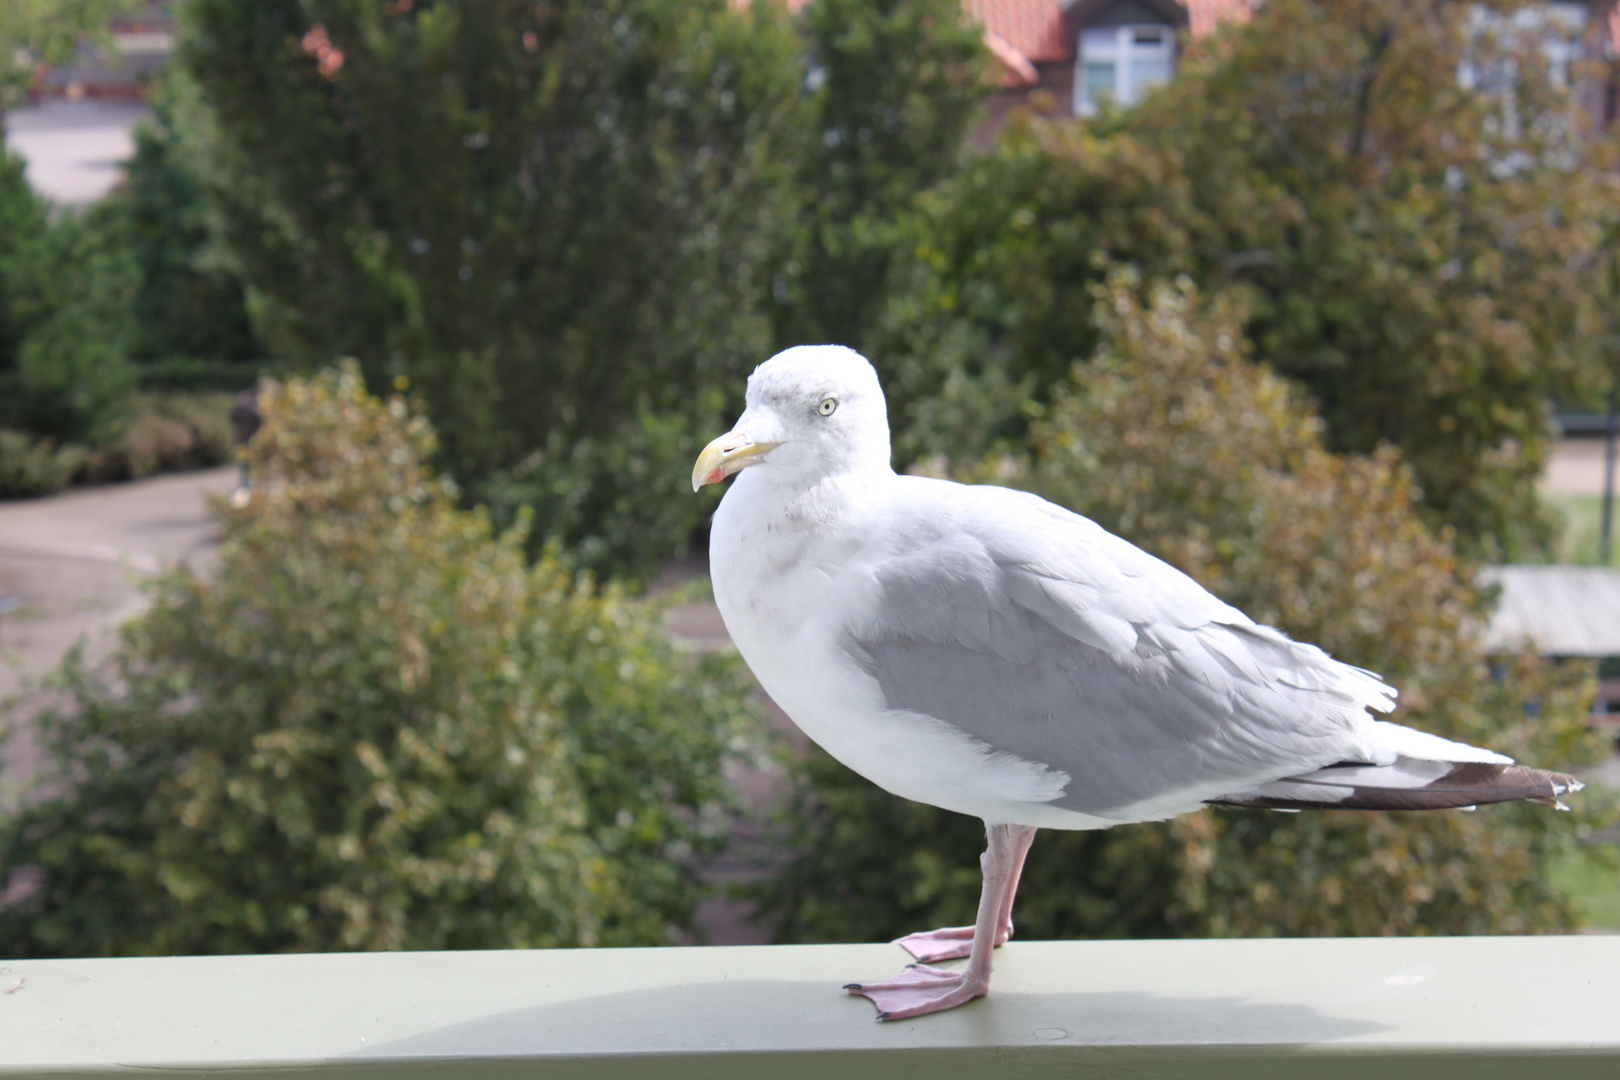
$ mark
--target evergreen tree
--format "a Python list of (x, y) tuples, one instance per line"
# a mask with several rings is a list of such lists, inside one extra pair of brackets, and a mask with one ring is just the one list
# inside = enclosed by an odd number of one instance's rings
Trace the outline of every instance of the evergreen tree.
[(21, 157), (8, 153), (0, 158), (0, 425), (49, 442), (103, 445), (120, 434), (127, 412), (134, 374), (128, 363), (129, 302), (137, 281), (129, 254), (73, 213), (52, 220), (49, 203), (30, 189)]
[(771, 284), (775, 342), (778, 348), (807, 343), (837, 343), (868, 350), (885, 300), (891, 265), (912, 240), (907, 224), (918, 195), (953, 173), (967, 150), (967, 140), (990, 88), (980, 26), (965, 16), (959, 0), (818, 0), (802, 9), (800, 17), (805, 44), (804, 104), (794, 181), (798, 202), (785, 256)]
[(151, 97), (152, 117), (134, 130), (135, 154), (126, 167), (126, 184), (92, 209), (90, 225), (108, 235), (108, 241), (130, 250), (139, 275), (139, 284), (132, 299), (130, 355), (136, 363), (196, 361), (248, 364), (265, 359), (265, 350), (252, 330), (245, 291), (218, 240), (199, 174), (207, 171), (201, 148), (188, 143), (188, 132), (176, 119), (186, 106), (174, 98), (195, 88), (181, 80), (163, 80), (154, 85)]
[(757, 312), (788, 156), (779, 135), (796, 115), (797, 40), (771, 4), (737, 15), (721, 0), (540, 4), (519, 0), (437, 0), (380, 4), (364, 0), (197, 0), (189, 9), (180, 58), (197, 86), (199, 133), (213, 163), (208, 182), (229, 247), (253, 298), (258, 331), (273, 354), (307, 367), (352, 354), (375, 384), (406, 375), (430, 405), (449, 469), (505, 514), (533, 505), (538, 538), (565, 539), (585, 565), (647, 574), (683, 542), (704, 511), (667, 463), (691, 457), (693, 433), (713, 430), (726, 412), (726, 394), (768, 349), (767, 327)]

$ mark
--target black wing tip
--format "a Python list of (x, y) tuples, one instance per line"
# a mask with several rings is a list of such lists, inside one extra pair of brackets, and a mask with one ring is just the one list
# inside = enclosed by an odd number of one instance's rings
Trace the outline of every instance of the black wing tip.
[[(1515, 765), (1463, 761), (1426, 785), (1415, 787), (1378, 787), (1365, 784), (1337, 785), (1322, 780), (1323, 798), (1319, 800), (1241, 793), (1208, 800), (1209, 805), (1286, 810), (1327, 809), (1364, 810), (1414, 810), (1471, 809), (1480, 805), (1514, 801), (1528, 801), (1562, 810), (1569, 810), (1559, 797), (1581, 791), (1585, 784), (1569, 774)], [(1299, 778), (1290, 778), (1289, 783), (1296, 789), (1311, 786)], [(1341, 795), (1347, 785), (1351, 794)]]

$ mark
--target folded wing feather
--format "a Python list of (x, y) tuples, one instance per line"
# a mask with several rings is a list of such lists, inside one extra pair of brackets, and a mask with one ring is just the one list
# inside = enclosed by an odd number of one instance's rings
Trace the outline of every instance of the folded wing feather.
[(1180, 572), (1077, 515), (1005, 489), (951, 487), (942, 492), (917, 479), (919, 498), (955, 497), (953, 528), (903, 544), (873, 570), (878, 602), (862, 621), (845, 629), (844, 644), (853, 659), (878, 681), (888, 707), (940, 719), (989, 747), (1067, 773), (1072, 779), (1056, 806), (1126, 821), (1153, 809), (1199, 801), (1288, 809), (1309, 807), (1432, 808), (1527, 798), (1549, 801), (1580, 786), (1570, 776), (1519, 767), (1500, 755), (1372, 718), (1393, 708), (1396, 692), (1376, 676), (1249, 620)]

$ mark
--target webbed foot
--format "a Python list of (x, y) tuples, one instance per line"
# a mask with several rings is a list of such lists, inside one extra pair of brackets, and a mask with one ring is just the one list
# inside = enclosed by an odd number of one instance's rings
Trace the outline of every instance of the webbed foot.
[[(890, 943), (900, 946), (922, 963), (931, 963), (970, 956), (975, 926), (962, 926), (911, 933)], [(1011, 926), (1005, 926), (997, 934), (993, 944), (998, 947), (1007, 941), (1011, 933)]]
[(867, 997), (878, 1008), (878, 1020), (903, 1019), (948, 1010), (988, 993), (988, 978), (974, 977), (969, 971), (955, 972), (918, 964), (909, 966), (899, 976), (879, 983), (849, 984), (845, 987), (850, 993)]

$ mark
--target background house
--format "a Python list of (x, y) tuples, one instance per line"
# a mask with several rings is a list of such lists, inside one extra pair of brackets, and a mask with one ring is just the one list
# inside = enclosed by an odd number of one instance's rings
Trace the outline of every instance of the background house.
[[(999, 65), (1000, 90), (991, 101), (991, 114), (980, 136), (985, 140), (1011, 109), (1025, 105), (1053, 116), (1089, 116), (1106, 98), (1125, 106), (1133, 103), (1154, 86), (1172, 79), (1182, 48), (1229, 22), (1248, 19), (1255, 0), (963, 0), (964, 9), (985, 27), (985, 42)], [(1563, 64), (1584, 56), (1612, 58), (1620, 53), (1620, 7), (1615, 0), (1566, 0), (1539, 5), (1526, 16), (1547, 33), (1549, 55)], [(1620, 86), (1612, 79), (1577, 87), (1594, 119), (1604, 127), (1620, 116)]]
[(175, 36), (171, 0), (151, 0), (110, 19), (110, 44), (83, 44), (71, 62), (41, 71), (32, 90), (37, 99), (144, 101), (149, 82), (173, 52)]

